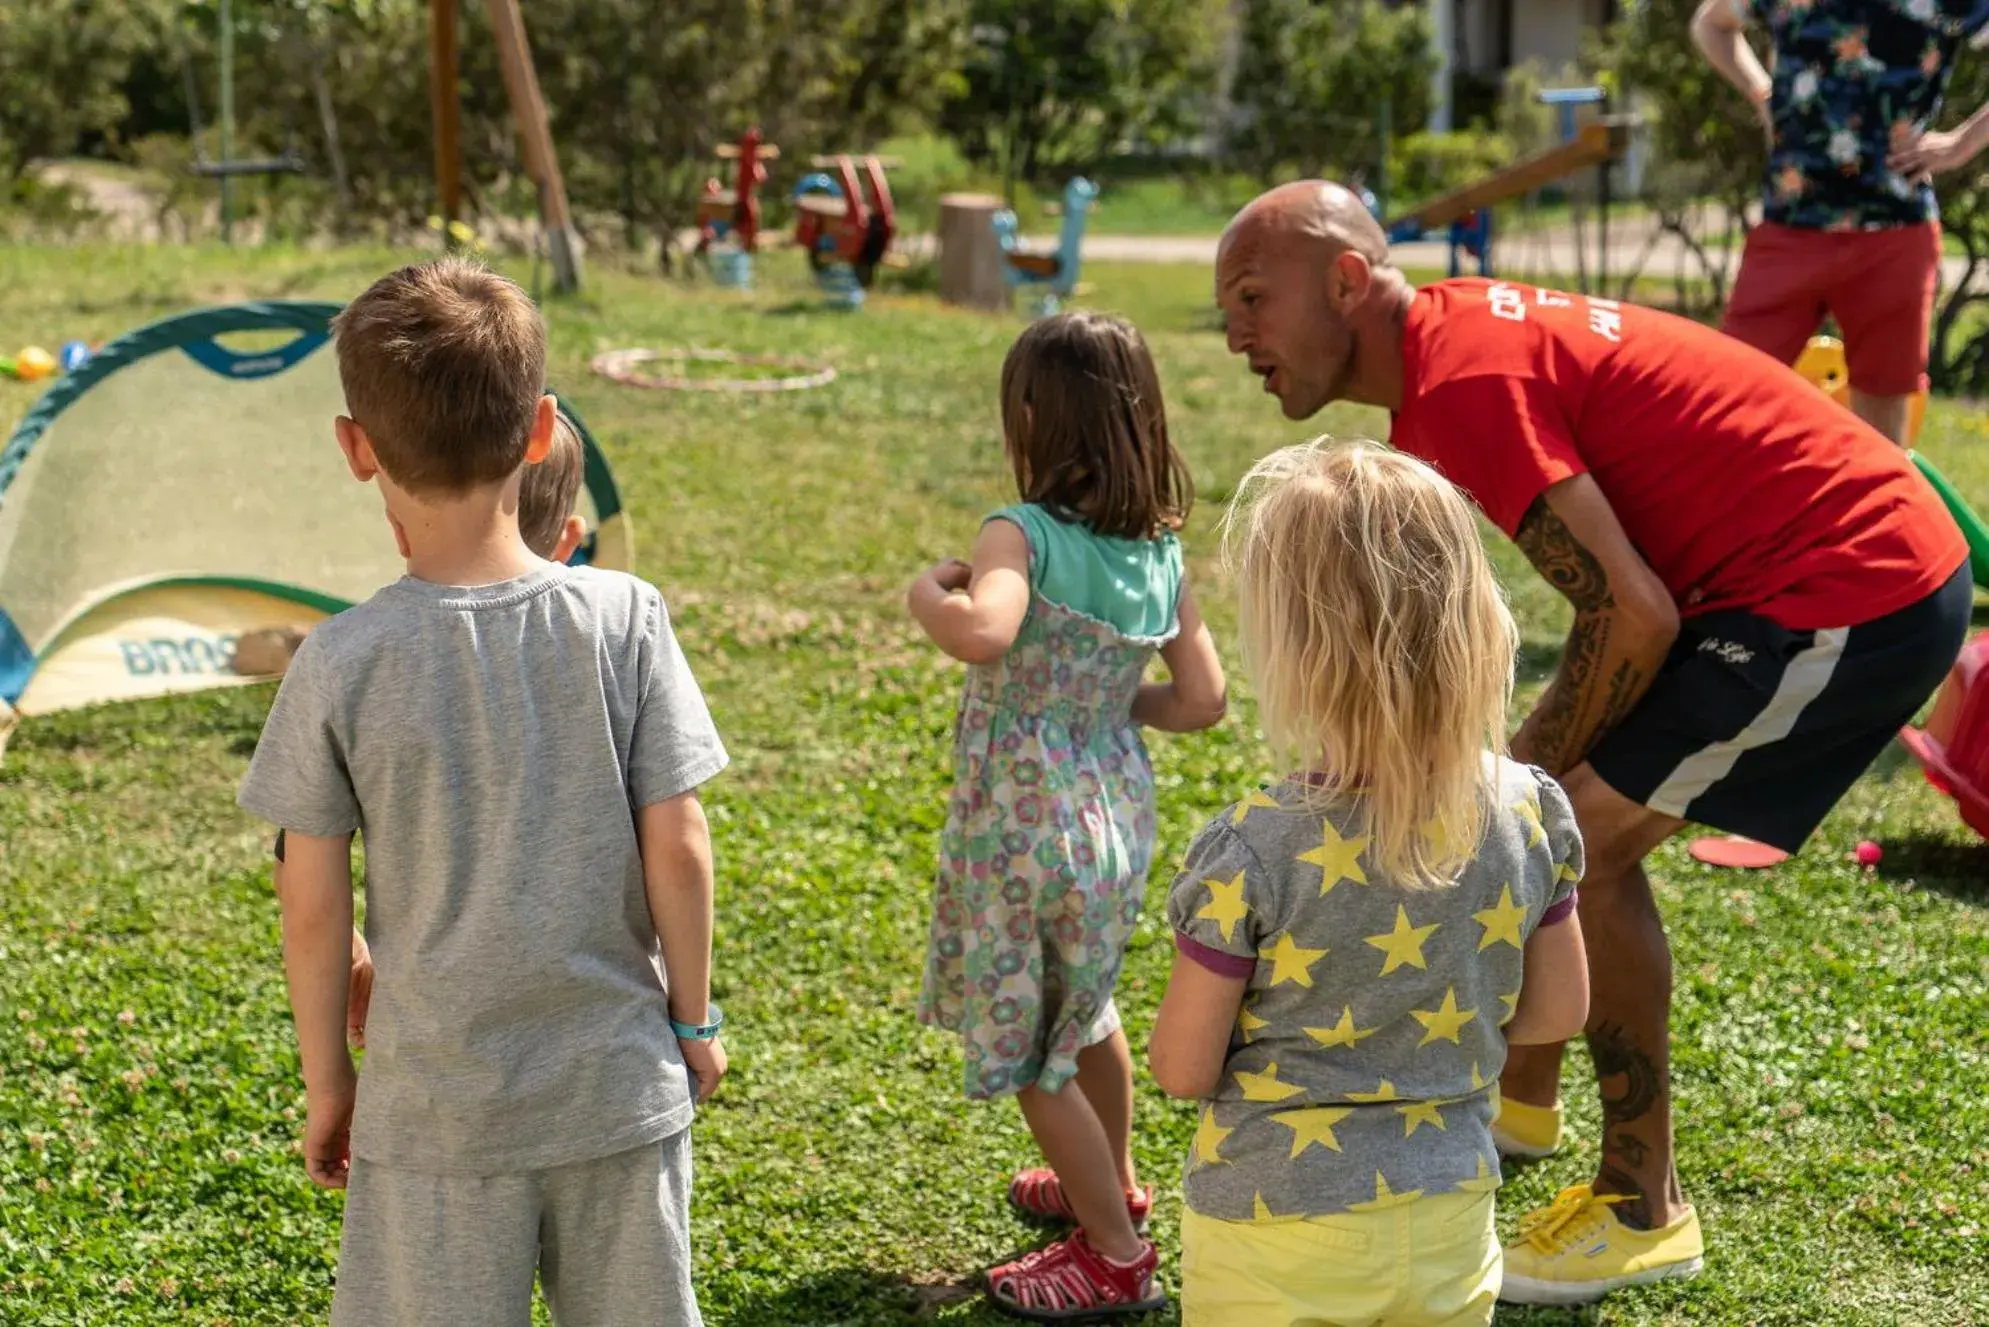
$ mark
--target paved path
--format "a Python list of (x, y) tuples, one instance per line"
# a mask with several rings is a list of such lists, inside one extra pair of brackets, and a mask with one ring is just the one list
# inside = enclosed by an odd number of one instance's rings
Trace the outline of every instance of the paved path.
[[(1703, 272), (1698, 259), (1674, 234), (1658, 233), (1650, 220), (1626, 218), (1609, 228), (1607, 253), (1611, 278), (1618, 279), (1642, 256), (1642, 276), (1660, 280), (1699, 276)], [(1084, 258), (1092, 261), (1213, 264), (1217, 246), (1216, 236), (1119, 236), (1100, 234), (1085, 237)], [(1494, 237), (1494, 269), (1554, 274), (1571, 282), (1578, 270), (1576, 236), (1570, 228), (1558, 227), (1527, 234)], [(1391, 247), (1394, 260), (1405, 268), (1446, 271), (1450, 260), (1448, 243), (1439, 239), (1399, 243)], [(1966, 271), (1966, 259), (1951, 256), (1943, 260), (1943, 288), (1952, 288)], [(1598, 247), (1592, 225), (1582, 235), (1591, 274), (1597, 270)], [(1056, 247), (1055, 236), (1036, 236), (1029, 239), (1030, 248), (1046, 251)], [(1975, 288), (1989, 287), (1988, 264), (1975, 275)], [(1475, 270), (1468, 255), (1461, 259), (1465, 273)], [(1738, 267), (1738, 255), (1728, 271), (1729, 281)]]

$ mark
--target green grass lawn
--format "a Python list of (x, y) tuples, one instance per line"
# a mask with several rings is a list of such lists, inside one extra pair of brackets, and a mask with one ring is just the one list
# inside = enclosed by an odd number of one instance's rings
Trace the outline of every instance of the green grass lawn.
[[(882, 291), (856, 316), (822, 312), (786, 257), (748, 298), (593, 270), (587, 295), (549, 304), (557, 380), (603, 442), (637, 523), (639, 571), (661, 586), (737, 763), (707, 791), (718, 855), (717, 997), (728, 1009), (732, 1075), (696, 1125), (695, 1269), (708, 1322), (735, 1327), (997, 1323), (970, 1280), (1040, 1237), (1004, 1209), (1005, 1178), (1035, 1156), (1017, 1111), (960, 1098), (957, 1044), (913, 1020), (960, 669), (920, 639), (900, 607), (904, 583), (929, 560), (967, 552), (981, 513), (1010, 498), (998, 450), (996, 370), (1019, 323)], [(320, 1320), (329, 1303), (342, 1197), (310, 1188), (295, 1150), (303, 1102), (281, 971), (266, 831), (231, 802), (274, 690), (255, 687), (29, 721), (0, 765), (0, 1319), (9, 1324), (273, 1324)], [(1698, 1281), (1618, 1297), (1589, 1314), (1502, 1312), (1501, 1323), (1957, 1324), (1989, 1320), (1989, 853), (1895, 750), (1860, 783), (1798, 860), (1768, 874), (1717, 873), (1667, 845), (1654, 867), (1677, 958), (1675, 1069), (1683, 1181), (1708, 1226), (1709, 1264)], [(1320, 430), (1356, 435), (1386, 428), (1378, 413), (1337, 409), (1304, 426), (1285, 422), (1212, 331), (1205, 271), (1096, 265), (1092, 303), (1135, 315), (1156, 347), (1176, 435), (1201, 491), (1187, 543), (1227, 665), (1235, 671), (1234, 615), (1211, 558), (1220, 503), (1252, 457)], [(400, 256), (381, 251), (227, 253), (0, 248), (0, 349), (102, 337), (197, 302), (258, 296), (349, 297)], [(815, 356), (842, 371), (828, 390), (764, 397), (650, 393), (611, 385), (585, 369), (599, 348), (690, 345)], [(1269, 772), (1244, 685), (1228, 720), (1204, 736), (1155, 738), (1165, 863), (1212, 811)], [(1178, 1251), (1178, 1175), (1195, 1112), (1155, 1091), (1142, 1073), (1137, 1156), (1161, 1195), (1154, 1225), (1170, 1268)], [(1572, 1145), (1557, 1160), (1510, 1174), (1500, 1224), (1593, 1172), (1597, 1109), (1581, 1052), (1569, 1060)], [(1528, 696), (1552, 665), (1567, 613), (1504, 542), (1491, 541), (1525, 631)], [(1136, 1048), (1143, 1046), (1171, 958), (1154, 878), (1119, 995)], [(1924, 446), (1967, 493), (1989, 506), (1983, 416), (1941, 403)], [(0, 422), (19, 416), (36, 389), (0, 383)], [(1866, 836), (1888, 849), (1875, 873), (1846, 860)]]

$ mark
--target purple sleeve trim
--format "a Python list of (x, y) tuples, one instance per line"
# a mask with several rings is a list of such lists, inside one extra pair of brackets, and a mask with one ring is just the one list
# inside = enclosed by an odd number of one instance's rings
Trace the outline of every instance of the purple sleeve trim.
[(1184, 933), (1176, 932), (1176, 946), (1181, 954), (1218, 975), (1231, 978), (1247, 978), (1255, 973), (1256, 958), (1233, 955), (1200, 943)]
[(1550, 926), (1565, 921), (1576, 909), (1578, 901), (1578, 890), (1572, 889), (1568, 895), (1561, 900), (1550, 905), (1543, 914), (1538, 926), (1543, 927)]

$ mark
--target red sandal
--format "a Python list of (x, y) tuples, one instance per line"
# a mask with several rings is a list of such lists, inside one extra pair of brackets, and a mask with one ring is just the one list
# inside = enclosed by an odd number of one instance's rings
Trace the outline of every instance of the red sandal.
[(1094, 1248), (1081, 1230), (1015, 1262), (989, 1270), (987, 1277), (989, 1298), (995, 1307), (1009, 1314), (1034, 1321), (1059, 1322), (1155, 1311), (1168, 1306), (1168, 1298), (1155, 1279), (1158, 1257), (1154, 1243), (1142, 1239), (1140, 1257), (1129, 1265), (1116, 1264)]
[[(1063, 1191), (1059, 1177), (1050, 1168), (1033, 1168), (1019, 1173), (1012, 1179), (1008, 1191), (1009, 1202), (1019, 1213), (1038, 1220), (1076, 1223), (1076, 1217)], [(1152, 1186), (1144, 1186), (1137, 1191), (1127, 1193), (1128, 1213), (1137, 1232), (1145, 1235), (1153, 1204)]]

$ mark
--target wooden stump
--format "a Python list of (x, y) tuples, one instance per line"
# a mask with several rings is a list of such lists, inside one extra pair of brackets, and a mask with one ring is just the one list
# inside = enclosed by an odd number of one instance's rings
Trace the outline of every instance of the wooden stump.
[(945, 303), (1003, 311), (1009, 307), (1009, 294), (1004, 277), (1005, 258), (990, 219), (1004, 206), (997, 196), (978, 194), (947, 194), (940, 199), (940, 296)]

